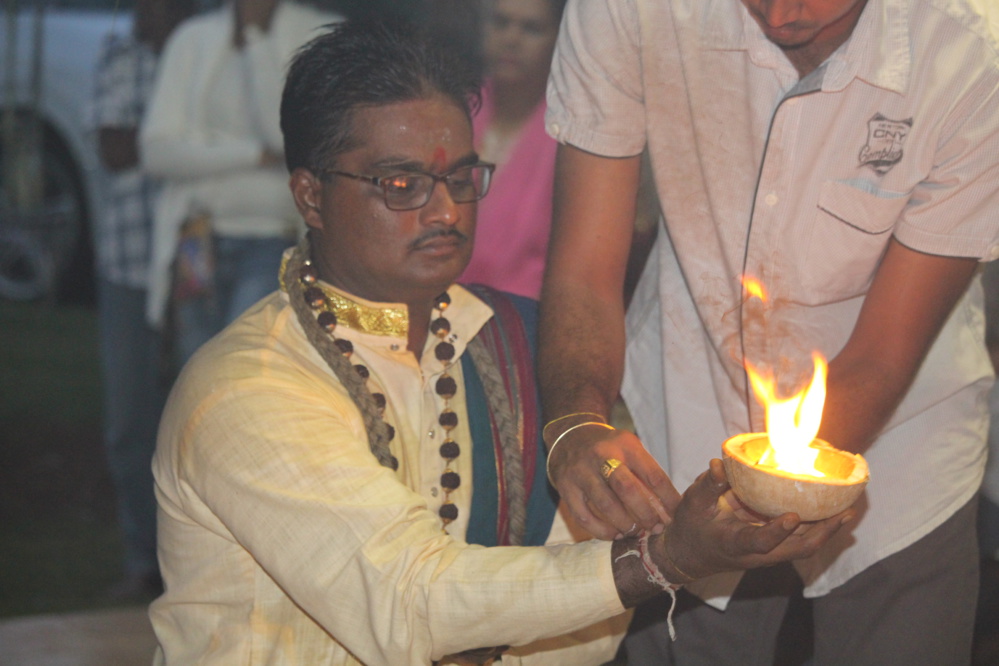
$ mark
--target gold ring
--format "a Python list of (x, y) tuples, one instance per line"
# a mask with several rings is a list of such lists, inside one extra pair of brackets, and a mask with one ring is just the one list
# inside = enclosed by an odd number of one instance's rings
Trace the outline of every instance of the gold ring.
[(610, 477), (622, 463), (620, 460), (611, 458), (604, 461), (600, 470), (602, 477), (607, 481)]

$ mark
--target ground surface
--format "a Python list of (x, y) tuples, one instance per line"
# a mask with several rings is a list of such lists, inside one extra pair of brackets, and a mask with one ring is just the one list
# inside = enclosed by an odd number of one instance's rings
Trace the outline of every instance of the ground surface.
[(95, 318), (92, 309), (78, 306), (0, 302), (0, 519), (0, 617), (83, 609), (101, 605), (100, 593), (119, 576), (120, 546), (114, 516), (113, 495), (100, 444), (100, 387), (96, 356)]

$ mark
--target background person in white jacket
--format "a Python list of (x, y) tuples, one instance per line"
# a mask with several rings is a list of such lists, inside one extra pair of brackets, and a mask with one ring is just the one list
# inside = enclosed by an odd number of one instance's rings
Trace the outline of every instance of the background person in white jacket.
[(141, 133), (140, 144), (143, 168), (167, 182), (156, 208), (148, 314), (152, 324), (162, 327), (169, 303), (171, 268), (182, 223), (192, 215), (205, 213), (211, 222), (214, 272), (205, 292), (177, 303), (172, 315), (176, 361), (183, 364), (200, 345), (273, 289), (282, 251), (294, 242), (297, 216), (287, 185), (278, 115), (285, 68), (293, 52), (310, 38), (320, 26), (337, 21), (339, 17), (291, 0), (233, 0), (218, 10), (185, 21), (167, 45), (157, 83)]

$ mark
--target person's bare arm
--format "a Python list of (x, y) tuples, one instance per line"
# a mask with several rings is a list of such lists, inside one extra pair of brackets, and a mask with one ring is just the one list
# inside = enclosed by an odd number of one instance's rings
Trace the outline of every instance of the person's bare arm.
[(624, 347), (624, 311), (622, 289), (627, 256), (630, 245), (638, 182), (639, 158), (603, 158), (567, 145), (559, 146), (556, 168), (553, 223), (547, 267), (541, 302), (541, 380), (546, 410), (552, 417), (583, 409), (606, 415), (616, 398), (623, 371)]
[[(539, 375), (546, 416), (550, 420), (576, 413), (589, 412), (607, 417), (618, 393), (623, 374), (625, 342), (623, 284), (632, 233), (639, 176), (640, 157), (605, 158), (565, 145), (559, 147), (556, 169), (553, 228), (545, 280), (541, 297)], [(667, 523), (679, 497), (668, 477), (632, 433), (585, 425), (565, 434), (550, 454), (549, 469), (556, 487), (579, 523), (594, 536), (606, 539)], [(585, 415), (556, 421), (545, 433), (549, 445), (569, 427), (593, 418)], [(611, 457), (624, 463), (606, 480), (600, 474), (601, 464)]]
[(843, 350), (830, 362), (827, 397), (820, 436), (838, 448), (860, 453), (871, 446), (908, 390), (925, 356), (956, 303), (967, 287), (978, 265), (977, 259), (947, 257), (925, 254), (908, 248), (892, 239), (875, 277), (851, 336)]

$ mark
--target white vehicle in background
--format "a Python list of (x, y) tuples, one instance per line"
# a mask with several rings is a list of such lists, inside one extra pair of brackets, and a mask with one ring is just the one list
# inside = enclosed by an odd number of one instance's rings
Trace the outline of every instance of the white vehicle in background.
[[(52, 296), (85, 301), (93, 300), (93, 259), (89, 230), (90, 222), (102, 214), (102, 184), (107, 175), (98, 158), (95, 133), (90, 121), (98, 55), (102, 41), (110, 32), (129, 33), (135, 0), (3, 0), (0, 4), (0, 297), (20, 300)], [(220, 0), (198, 0), (202, 9), (217, 6)]]
[(94, 135), (88, 119), (100, 43), (110, 31), (130, 31), (133, 0), (7, 0), (4, 4), (0, 34), (0, 248), (0, 297), (26, 299), (60, 294), (86, 299), (92, 296), (92, 258), (87, 224), (101, 214), (101, 190), (105, 173), (99, 164)]
[[(99, 163), (95, 135), (89, 119), (101, 41), (112, 31), (123, 33), (130, 31), (135, 0), (1, 0), (0, 5), (0, 241), (0, 298), (23, 300), (50, 296), (87, 301), (93, 299), (93, 257), (88, 224), (102, 214), (102, 190), (106, 173)], [(365, 14), (400, 0), (304, 0), (315, 4)], [(219, 6), (220, 0), (197, 0), (201, 10)], [(419, 6), (420, 0), (401, 0), (401, 6)]]

